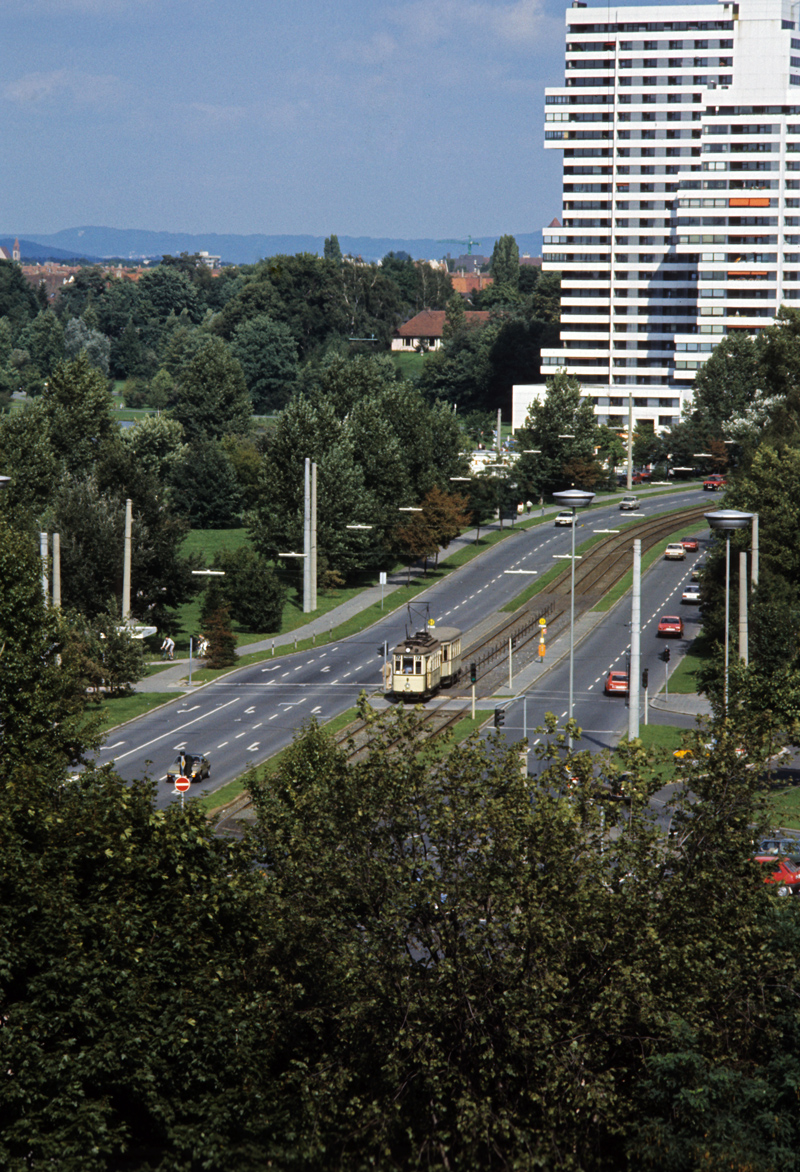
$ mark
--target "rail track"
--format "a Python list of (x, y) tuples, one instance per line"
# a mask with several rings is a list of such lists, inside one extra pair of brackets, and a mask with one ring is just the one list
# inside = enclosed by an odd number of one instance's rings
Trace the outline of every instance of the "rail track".
[[(575, 614), (591, 608), (631, 570), (631, 538), (640, 538), (644, 554), (681, 526), (689, 526), (702, 518), (708, 506), (706, 504), (645, 520), (618, 534), (610, 534), (592, 547), (575, 566)], [(465, 633), (462, 663), (477, 663), (479, 680), (487, 677), (507, 660), (509, 638), (514, 653), (539, 636), (539, 618), (546, 618), (550, 638), (566, 620), (570, 597), (571, 571), (569, 567), (556, 577), (546, 590), (469, 643), (469, 632)], [(244, 793), (216, 815), (215, 832), (225, 837), (240, 837), (245, 825), (254, 818), (249, 794)], [(336, 736), (336, 746), (347, 748), (347, 760), (354, 763), (368, 754), (373, 739), (368, 722), (358, 718)], [(425, 712), (418, 742), (424, 744), (454, 726), (469, 711), (466, 706), (454, 711), (436, 707)], [(463, 685), (450, 690), (450, 695), (456, 696), (464, 692)]]
[[(246, 824), (254, 822), (254, 814), (249, 793), (244, 792), (221, 811), (217, 812), (214, 819), (214, 832), (223, 837), (241, 838)], [(466, 705), (458, 709), (433, 708), (423, 713), (413, 741), (420, 747), (429, 743), (456, 725), (470, 711)], [(362, 760), (369, 754), (376, 735), (372, 724), (359, 718), (336, 735), (335, 744), (344, 751), (349, 765)], [(398, 736), (395, 740), (387, 742), (389, 749), (396, 745), (399, 751), (407, 747), (406, 738)]]
[[(647, 552), (682, 525), (689, 526), (702, 518), (708, 506), (704, 504), (642, 521), (618, 534), (610, 534), (592, 547), (575, 565), (575, 615), (590, 609), (631, 571), (631, 538), (641, 539), (643, 553)], [(478, 682), (507, 662), (510, 639), (513, 653), (539, 638), (540, 618), (545, 618), (549, 637), (559, 633), (566, 621), (571, 587), (571, 568), (568, 567), (554, 579), (548, 588), (470, 643), (470, 632), (465, 632), (462, 663), (476, 663)], [(454, 689), (454, 694), (464, 693), (463, 683)]]

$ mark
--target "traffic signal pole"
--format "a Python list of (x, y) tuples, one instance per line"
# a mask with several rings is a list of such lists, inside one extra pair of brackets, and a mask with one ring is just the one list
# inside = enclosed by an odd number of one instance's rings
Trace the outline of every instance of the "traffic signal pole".
[(633, 543), (633, 568), (631, 630), (631, 655), (629, 669), (628, 689), (629, 695), (628, 736), (629, 742), (639, 736), (639, 690), (641, 653), (640, 651), (641, 615), (641, 539), (635, 539)]

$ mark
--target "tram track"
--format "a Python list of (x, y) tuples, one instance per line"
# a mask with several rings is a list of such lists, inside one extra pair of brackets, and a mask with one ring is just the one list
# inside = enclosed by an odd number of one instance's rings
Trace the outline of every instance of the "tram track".
[[(702, 518), (708, 506), (704, 504), (651, 518), (631, 526), (621, 533), (606, 536), (575, 562), (575, 616), (591, 609), (631, 571), (631, 538), (642, 540), (642, 553), (648, 552), (681, 526), (689, 526)], [(560, 633), (566, 624), (571, 588), (571, 568), (567, 567), (548, 587), (487, 631), (483, 628), (478, 638), (470, 642), (470, 631), (463, 635), (462, 664), (476, 663), (478, 681), (485, 680), (508, 660), (510, 639), (512, 654), (539, 638), (541, 617), (545, 619), (549, 638)], [(453, 690), (454, 695), (464, 694), (464, 671), (460, 682)]]
[[(509, 642), (514, 654), (539, 636), (541, 616), (547, 619), (548, 639), (566, 626), (571, 585), (571, 568), (567, 567), (539, 594), (486, 630), (485, 623), (472, 628), (477, 635), (470, 643), (470, 630), (463, 635), (462, 666), (474, 662), (478, 665), (478, 678), (491, 685), (491, 676), (507, 663)], [(575, 615), (590, 609), (623, 579), (631, 568), (631, 539), (641, 539), (643, 553), (648, 552), (680, 527), (692, 525), (702, 518), (708, 506), (704, 504), (647, 519), (616, 534), (610, 534), (592, 546), (575, 565)], [(250, 795), (246, 792), (213, 816), (215, 832), (224, 837), (240, 837), (246, 824), (255, 820)], [(364, 758), (371, 746), (370, 723), (359, 718), (337, 734), (335, 742), (339, 748), (347, 747), (347, 759), (351, 764)], [(469, 712), (466, 705), (456, 710), (434, 707), (424, 713), (418, 741), (421, 747), (453, 726)], [(464, 680), (468, 680), (468, 669), (462, 672), (462, 683), (447, 691), (454, 700), (465, 694)], [(396, 744), (406, 743), (401, 737)]]

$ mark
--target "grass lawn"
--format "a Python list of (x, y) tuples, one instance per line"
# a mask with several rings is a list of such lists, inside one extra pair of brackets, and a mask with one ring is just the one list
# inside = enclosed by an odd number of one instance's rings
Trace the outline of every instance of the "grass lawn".
[(397, 351), (391, 351), (390, 356), (398, 368), (402, 376), (412, 382), (416, 382), (420, 376), (428, 354), (411, 351), (407, 352)]
[(793, 830), (800, 830), (800, 787), (795, 786), (785, 790), (772, 792), (770, 796), (770, 806), (773, 812), (772, 820), (775, 826)]
[(709, 640), (702, 631), (691, 644), (688, 651), (669, 678), (669, 691), (676, 694), (697, 694), (697, 671), (709, 657), (710, 651)]
[(127, 696), (104, 700), (99, 707), (102, 717), (101, 729), (105, 732), (118, 725), (142, 715), (159, 706), (177, 698), (175, 693), (137, 693)]

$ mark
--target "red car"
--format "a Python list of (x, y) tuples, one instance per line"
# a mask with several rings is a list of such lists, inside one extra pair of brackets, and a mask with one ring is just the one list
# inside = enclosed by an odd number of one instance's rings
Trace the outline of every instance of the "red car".
[(699, 549), (699, 543), (697, 538), (693, 537), (683, 537), (681, 540), (681, 544), (687, 552), (697, 552)]
[(659, 619), (657, 633), (660, 636), (675, 636), (682, 637), (684, 632), (684, 626), (681, 616), (674, 616), (664, 615)]
[(705, 479), (703, 483), (703, 489), (706, 491), (718, 491), (724, 489), (726, 486), (726, 478), (720, 474), (712, 474)]
[(800, 857), (795, 855), (782, 857), (778, 861), (774, 854), (759, 854), (753, 857), (757, 863), (775, 868), (777, 862), (777, 868), (765, 876), (764, 883), (777, 886), (777, 894), (782, 896), (791, 894), (800, 895)]
[(612, 670), (608, 673), (604, 688), (606, 695), (615, 693), (628, 694), (629, 688), (629, 683), (628, 674), (626, 671)]

